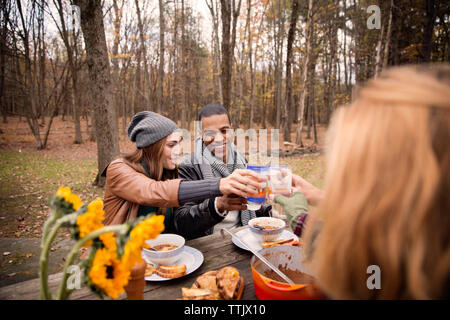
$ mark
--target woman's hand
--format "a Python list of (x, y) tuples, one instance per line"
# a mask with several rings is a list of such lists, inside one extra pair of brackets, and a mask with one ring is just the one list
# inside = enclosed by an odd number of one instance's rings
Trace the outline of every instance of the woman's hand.
[(306, 198), (301, 192), (297, 191), (290, 197), (286, 197), (281, 195), (275, 195), (274, 202), (280, 204), (283, 209), (283, 214), (286, 215), (289, 225), (294, 231), (299, 218), (301, 214), (308, 211), (308, 204)]
[(225, 178), (220, 179), (219, 187), (222, 194), (225, 195), (229, 195), (234, 194), (245, 198), (250, 195), (255, 195), (255, 191), (263, 188), (262, 182), (266, 182), (267, 178), (256, 173), (250, 170), (244, 169), (236, 169), (232, 174)]
[(292, 182), (294, 190), (292, 191), (300, 191), (305, 197), (308, 202), (308, 204), (313, 206), (317, 206), (323, 198), (324, 196), (324, 192), (313, 185), (301, 177), (297, 175), (293, 174), (292, 177)]

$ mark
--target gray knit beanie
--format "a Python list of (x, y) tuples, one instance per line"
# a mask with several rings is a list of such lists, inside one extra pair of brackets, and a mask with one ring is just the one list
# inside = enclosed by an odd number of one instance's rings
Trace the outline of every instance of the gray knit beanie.
[(132, 142), (136, 142), (136, 146), (139, 148), (144, 148), (166, 137), (178, 129), (177, 123), (159, 114), (149, 111), (143, 111), (136, 114), (131, 121), (127, 130), (128, 136)]

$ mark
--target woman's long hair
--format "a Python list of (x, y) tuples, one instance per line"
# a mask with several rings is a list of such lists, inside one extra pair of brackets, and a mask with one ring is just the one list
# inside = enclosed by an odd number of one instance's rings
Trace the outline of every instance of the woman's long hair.
[[(325, 197), (307, 226), (303, 238), (305, 245), (306, 261), (318, 280), (319, 284), (331, 298), (344, 299), (412, 299), (449, 298), (450, 292), (450, 79), (450, 65), (399, 67), (388, 70), (360, 90), (358, 98), (351, 105), (336, 109), (328, 135)], [(371, 274), (367, 268), (372, 265), (379, 266), (381, 273), (381, 289), (370, 290), (366, 283)]]
[(167, 170), (163, 168), (163, 164), (161, 159), (164, 149), (167, 138), (164, 138), (151, 145), (140, 149), (138, 148), (131, 152), (122, 156), (126, 163), (139, 172), (143, 174), (147, 175), (142, 163), (144, 159), (147, 166), (149, 173), (149, 177), (154, 180), (158, 181), (177, 178), (177, 168), (173, 170)]
[[(122, 157), (126, 163), (137, 171), (147, 176), (147, 174), (142, 164), (143, 160), (146, 164), (149, 172), (149, 177), (157, 181), (162, 181), (177, 178), (178, 174), (178, 166), (173, 170), (164, 169), (163, 164), (161, 159), (164, 149), (166, 143), (167, 137), (160, 140), (149, 146), (140, 149), (136, 147), (135, 150), (123, 156)], [(166, 212), (166, 208), (160, 207), (162, 208), (158, 208), (157, 214), (163, 214)]]

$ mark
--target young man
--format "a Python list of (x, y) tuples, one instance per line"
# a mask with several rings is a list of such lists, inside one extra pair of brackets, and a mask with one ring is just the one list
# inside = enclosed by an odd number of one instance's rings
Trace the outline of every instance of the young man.
[[(232, 142), (233, 132), (229, 114), (223, 106), (216, 104), (209, 104), (203, 107), (199, 115), (202, 131), (201, 137), (196, 138), (193, 155), (179, 166), (179, 178), (187, 180), (199, 180), (226, 177), (235, 171), (246, 167), (246, 159), (236, 149)], [(178, 232), (188, 239), (192, 239), (210, 234), (223, 228), (231, 228), (237, 226), (247, 225), (249, 220), (258, 216), (269, 216), (271, 205), (263, 204), (260, 210), (256, 211), (247, 210), (246, 199), (241, 197), (231, 195), (199, 200), (186, 203), (175, 210), (174, 221)]]

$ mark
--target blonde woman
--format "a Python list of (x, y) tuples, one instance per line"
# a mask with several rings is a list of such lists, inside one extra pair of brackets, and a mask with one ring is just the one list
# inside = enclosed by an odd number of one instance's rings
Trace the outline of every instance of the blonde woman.
[[(331, 299), (433, 299), (450, 298), (450, 96), (450, 65), (399, 67), (388, 70), (375, 80), (371, 80), (351, 105), (336, 110), (329, 133), (325, 189), (317, 210), (309, 215), (303, 235), (307, 264), (314, 272), (321, 287)], [(378, 266), (381, 288), (369, 289), (368, 279)]]

